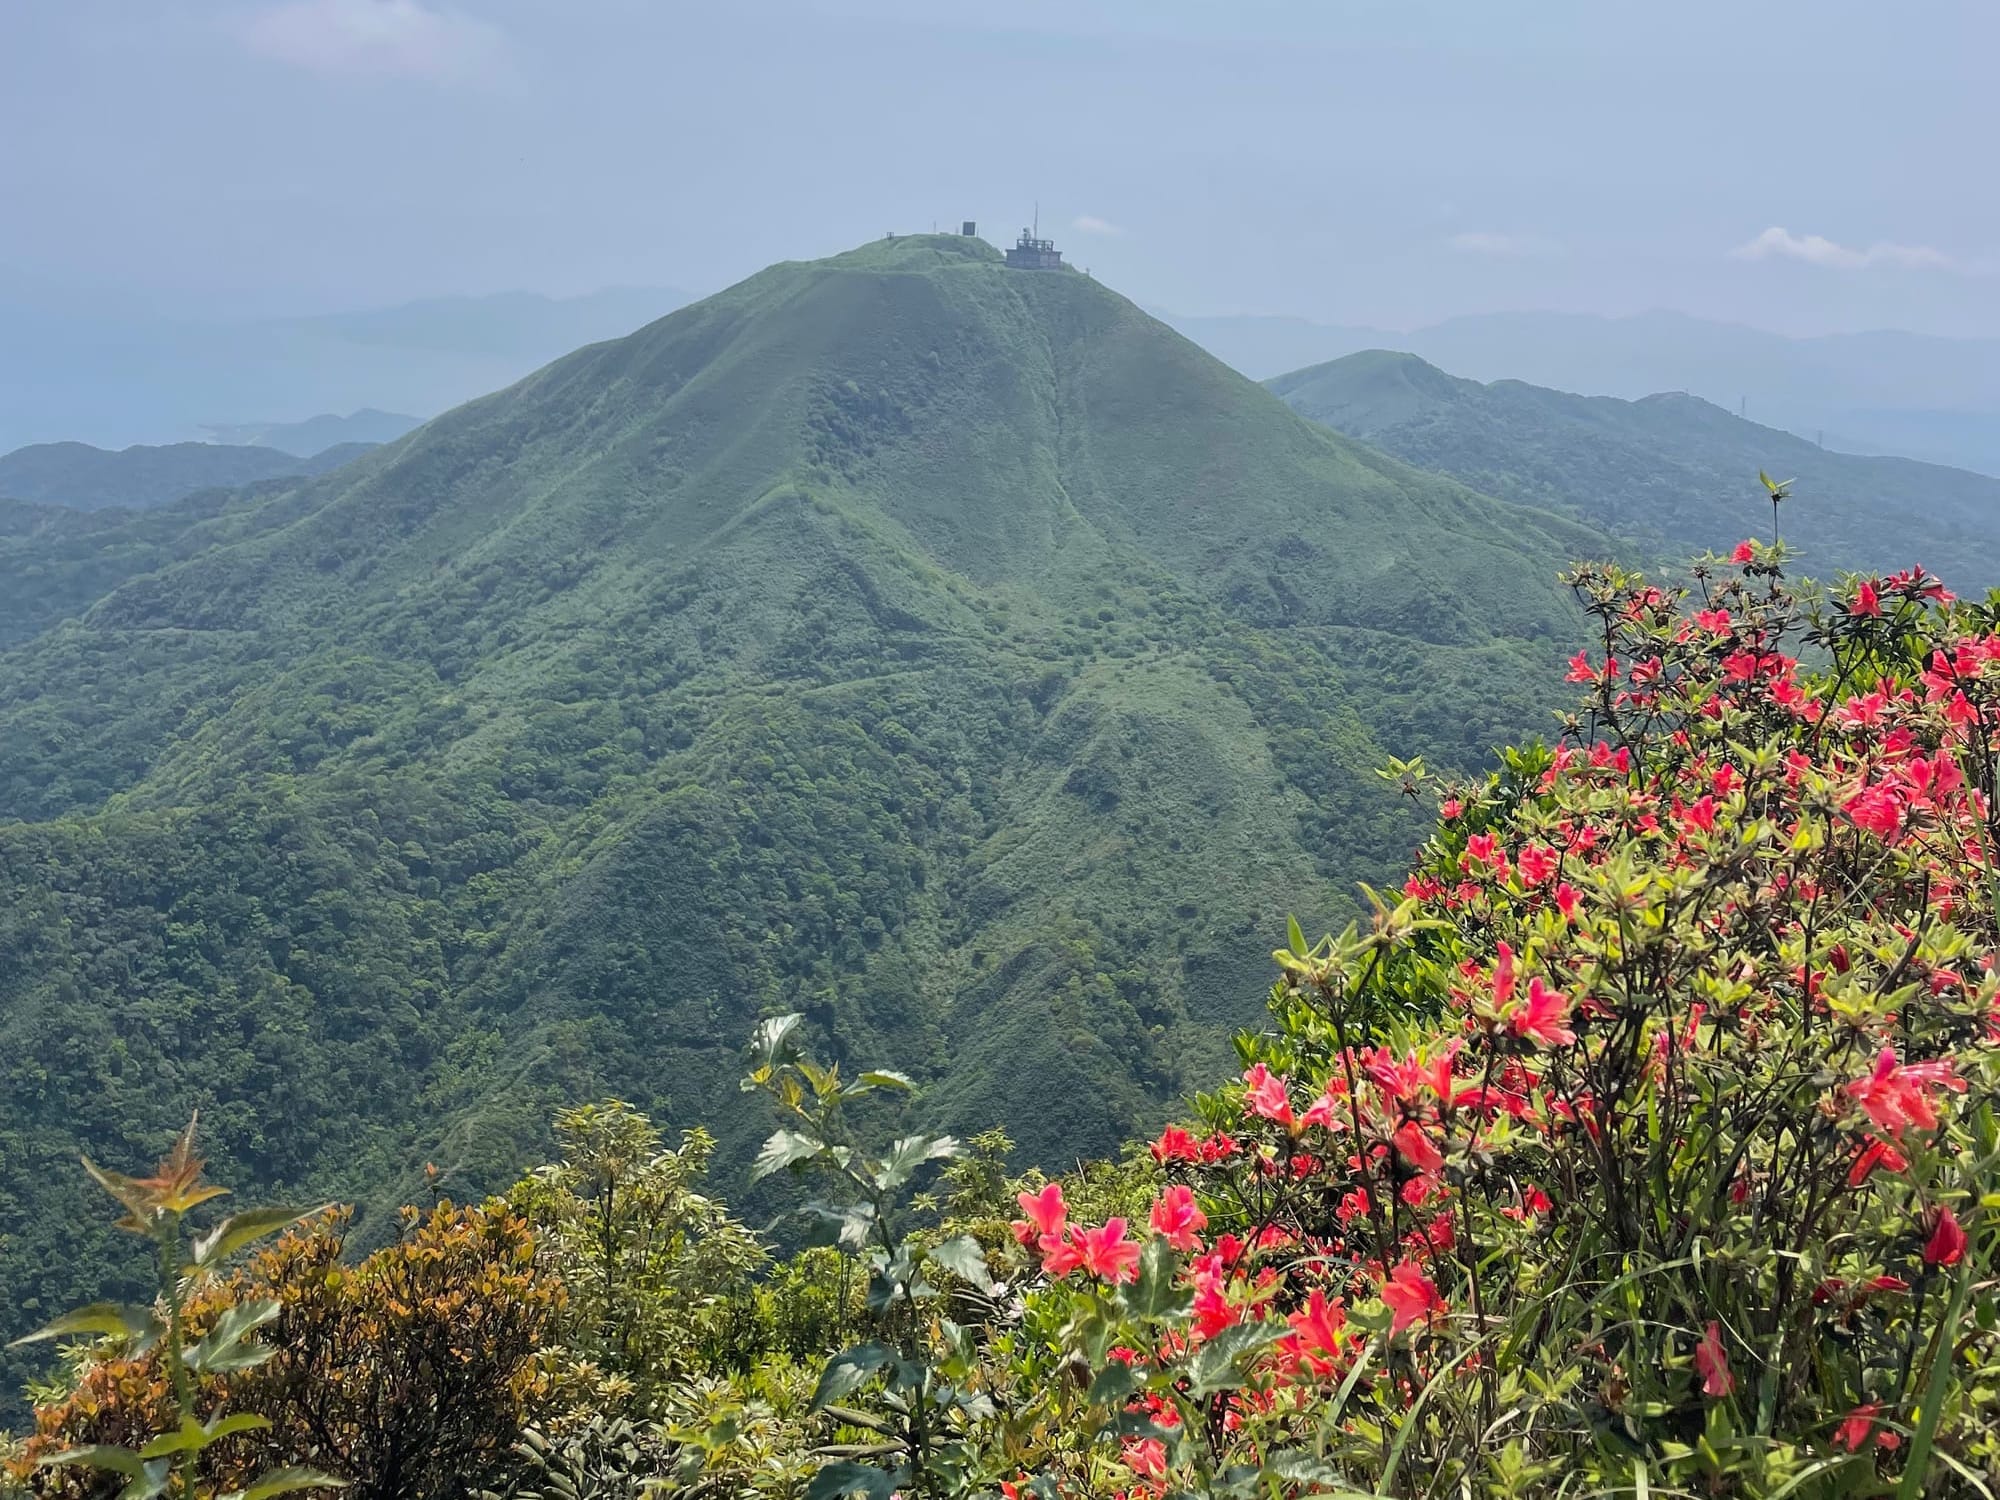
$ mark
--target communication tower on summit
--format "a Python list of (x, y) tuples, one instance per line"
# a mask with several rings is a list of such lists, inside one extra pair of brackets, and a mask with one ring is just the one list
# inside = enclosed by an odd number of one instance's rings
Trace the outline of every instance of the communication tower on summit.
[(1005, 263), (1009, 268), (1035, 270), (1059, 270), (1070, 269), (1063, 264), (1061, 253), (1052, 240), (1038, 238), (1039, 218), (1038, 204), (1033, 228), (1023, 228), (1016, 244), (1005, 252)]

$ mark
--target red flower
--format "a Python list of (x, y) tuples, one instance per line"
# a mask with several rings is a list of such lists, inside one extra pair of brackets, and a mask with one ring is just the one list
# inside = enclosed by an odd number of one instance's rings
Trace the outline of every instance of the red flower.
[(1121, 1217), (1112, 1217), (1101, 1228), (1072, 1231), (1072, 1240), (1083, 1268), (1093, 1275), (1112, 1283), (1136, 1280), (1141, 1251), (1138, 1243), (1126, 1238), (1126, 1221)]
[(1529, 1038), (1544, 1046), (1568, 1045), (1576, 1040), (1575, 1033), (1566, 1026), (1571, 1007), (1569, 999), (1561, 993), (1548, 988), (1538, 975), (1530, 978), (1527, 999), (1509, 1016), (1509, 1025), (1516, 1035)]
[(1880, 1140), (1871, 1140), (1857, 1158), (1850, 1171), (1847, 1179), (1849, 1187), (1859, 1187), (1877, 1167), (1899, 1174), (1907, 1170), (1908, 1161), (1891, 1146)]
[(1190, 1251), (1200, 1247), (1199, 1231), (1207, 1226), (1206, 1217), (1196, 1203), (1190, 1188), (1185, 1185), (1176, 1185), (1168, 1189), (1151, 1208), (1150, 1223), (1153, 1232), (1163, 1236), (1171, 1247), (1178, 1251)]
[(1751, 563), (1754, 559), (1755, 553), (1754, 541), (1746, 540), (1737, 545), (1731, 555), (1731, 561), (1739, 565)]
[(1557, 906), (1566, 920), (1574, 922), (1580, 902), (1580, 895), (1568, 881), (1557, 884), (1554, 895)]
[(1848, 612), (1857, 615), (1880, 617), (1883, 613), (1876, 590), (1871, 581), (1863, 581), (1858, 587)]
[(1200, 1153), (1198, 1145), (1184, 1128), (1177, 1126), (1167, 1126), (1151, 1149), (1151, 1154), (1156, 1162), (1163, 1164), (1169, 1161), (1179, 1160), (1193, 1162), (1199, 1159)]
[(1392, 1335), (1447, 1308), (1435, 1285), (1414, 1261), (1404, 1258), (1393, 1270), (1380, 1291), (1381, 1300), (1392, 1312)]
[(1279, 1351), (1295, 1365), (1302, 1365), (1315, 1375), (1328, 1375), (1341, 1351), (1342, 1330), (1345, 1324), (1345, 1313), (1338, 1298), (1329, 1300), (1323, 1290), (1314, 1288), (1305, 1307), (1289, 1315), (1287, 1321), (1293, 1332), (1279, 1343)]
[(1957, 1264), (1967, 1249), (1968, 1239), (1950, 1206), (1941, 1206), (1937, 1211), (1935, 1226), (1922, 1252), (1923, 1261), (1930, 1266), (1949, 1266)]
[(1877, 1403), (1867, 1403), (1853, 1409), (1838, 1427), (1833, 1441), (1850, 1452), (1857, 1452), (1868, 1439), (1873, 1431), (1880, 1408)]
[(1156, 1438), (1126, 1439), (1122, 1449), (1122, 1459), (1126, 1466), (1143, 1478), (1157, 1481), (1164, 1477), (1166, 1470), (1166, 1451), (1162, 1441)]
[(1694, 1364), (1702, 1379), (1702, 1393), (1711, 1397), (1727, 1396), (1735, 1387), (1735, 1380), (1722, 1344), (1718, 1321), (1710, 1320), (1694, 1354)]
[(1421, 1125), (1414, 1121), (1407, 1121), (1394, 1132), (1393, 1140), (1398, 1151), (1418, 1172), (1427, 1173), (1442, 1170), (1444, 1159)]

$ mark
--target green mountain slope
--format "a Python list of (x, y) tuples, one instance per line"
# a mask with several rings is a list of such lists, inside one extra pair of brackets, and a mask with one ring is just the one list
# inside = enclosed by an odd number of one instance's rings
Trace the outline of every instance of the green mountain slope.
[(0, 881), (16, 894), (0, 924), (0, 1269), (21, 1320), (100, 1273), (112, 1248), (78, 1226), (73, 1150), (139, 1160), (196, 1104), (233, 1181), (394, 1203), (434, 1160), (454, 1193), (495, 1183), (535, 1147), (552, 1104), (611, 1090), (677, 1121), (710, 1120), (737, 1164), (763, 1127), (733, 1089), (735, 1051), (760, 1012), (803, 1009), (839, 1056), (894, 1060), (933, 1080), (936, 1112), (962, 1125), (1005, 1124), (1031, 1161), (1105, 1150), (1221, 1065), (1229, 1029), (1260, 1014), (1271, 934), (1289, 911), (1318, 928), (1350, 911), (1352, 881), (1392, 875), (1416, 837), (1409, 807), (1372, 774), (1386, 752), (1470, 761), (1500, 733), (1539, 726), (1575, 621), (1552, 579), (1565, 558), (1606, 545), (1574, 522), (1486, 498), (1319, 429), (1084, 275), (1008, 272), (981, 242), (921, 236), (769, 271), (620, 340), (584, 349), (318, 481), (125, 519), (80, 541), (76, 525), (0, 527), (0, 567), (56, 579), (0, 662)]
[(137, 445), (113, 452), (76, 441), (33, 445), (0, 456), (0, 497), (30, 503), (59, 505), (83, 511), (111, 507), (141, 509), (166, 504), (205, 489), (239, 487), (269, 478), (322, 475), (368, 450), (369, 443), (340, 443), (303, 458), (274, 448), (190, 442), (158, 446)]
[(1971, 591), (2000, 585), (2000, 479), (1905, 459), (1862, 457), (1828, 451), (1788, 433), (1747, 422), (1699, 398), (1670, 393), (1635, 401), (1574, 395), (1508, 380), (1486, 385), (1453, 377), (1415, 356), (1373, 350), (1279, 377), (1266, 383), (1299, 413), (1495, 495), (1558, 509), (1678, 556), (1746, 535), (1769, 536), (1770, 514), (1755, 476), (1760, 468), (1798, 483), (1781, 517), (1782, 532), (1817, 574), (1842, 569), (1885, 571), (1922, 561)]

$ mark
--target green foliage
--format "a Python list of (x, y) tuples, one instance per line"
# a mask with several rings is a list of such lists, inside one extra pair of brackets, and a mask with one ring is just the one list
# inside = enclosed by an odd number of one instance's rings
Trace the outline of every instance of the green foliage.
[(657, 1416), (666, 1393), (683, 1381), (697, 1364), (720, 1364), (740, 1307), (735, 1292), (766, 1264), (765, 1248), (716, 1201), (697, 1191), (713, 1151), (713, 1139), (699, 1128), (686, 1131), (679, 1149), (666, 1149), (648, 1118), (620, 1100), (560, 1111), (553, 1126), (561, 1159), (532, 1173), (513, 1189), (508, 1200), (535, 1228), (543, 1254), (551, 1259), (567, 1292), (564, 1341), (569, 1353), (629, 1382), (638, 1399), (637, 1410)]
[[(960, 1491), (975, 1468), (971, 1437), (976, 1424), (991, 1412), (991, 1402), (967, 1381), (975, 1365), (972, 1334), (941, 1312), (955, 1285), (988, 1300), (1005, 1291), (990, 1274), (983, 1249), (971, 1235), (923, 1236), (910, 1232), (900, 1202), (925, 1164), (962, 1159), (964, 1150), (953, 1136), (898, 1136), (880, 1156), (860, 1146), (847, 1121), (850, 1105), (883, 1091), (910, 1093), (909, 1079), (886, 1070), (865, 1071), (843, 1081), (838, 1065), (821, 1065), (802, 1053), (799, 1035), (803, 1018), (793, 1013), (761, 1022), (751, 1044), (752, 1066), (742, 1086), (769, 1094), (792, 1124), (771, 1134), (753, 1170), (758, 1176), (810, 1168), (832, 1183), (835, 1197), (812, 1199), (801, 1211), (868, 1267), (867, 1307), (878, 1337), (849, 1346), (826, 1361), (811, 1402), (879, 1440), (820, 1450), (830, 1458), (807, 1488), (807, 1500), (828, 1500), (857, 1493), (881, 1498), (904, 1490), (926, 1498)], [(852, 1412), (844, 1404), (865, 1388), (873, 1391), (878, 1413)]]

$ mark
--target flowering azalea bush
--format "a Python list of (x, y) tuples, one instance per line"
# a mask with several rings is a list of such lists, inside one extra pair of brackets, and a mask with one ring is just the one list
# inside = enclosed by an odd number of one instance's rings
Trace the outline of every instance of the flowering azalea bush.
[(1503, 770), (1443, 796), (1440, 821), (1398, 900), (1378, 900), (1373, 924), (1309, 946), (1294, 926), (1272, 1001), (1277, 1034), (1243, 1041), (1244, 1075), (1152, 1146), (1164, 1183), (1146, 1221), (1072, 1222), (1060, 1184), (1021, 1194), (1017, 1233), (1044, 1282), (995, 1345), (1002, 1424), (994, 1462), (1012, 1492), (1248, 1492), (1850, 1494), (1984, 1491), (2000, 1472), (2000, 1298), (1991, 1275), (2000, 1184), (2000, 981), (1995, 980), (1994, 799), (2000, 724), (2000, 610), (1958, 602), (1920, 570), (1851, 585), (1840, 604), (1809, 612), (1782, 585), (1780, 550), (1748, 544), (1677, 592), (1608, 567), (1572, 578), (1602, 642), (1570, 666), (1590, 696), (1557, 747), (1509, 751)]

